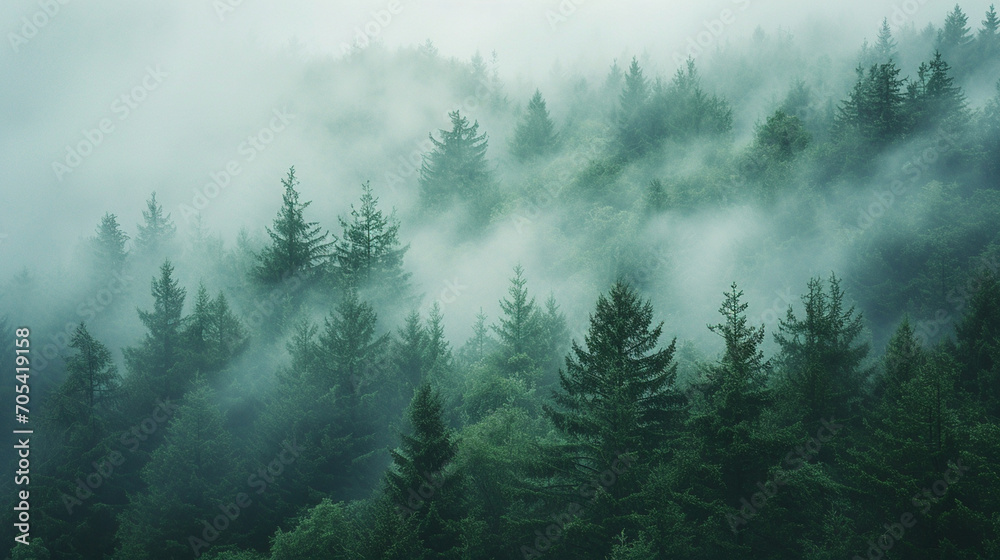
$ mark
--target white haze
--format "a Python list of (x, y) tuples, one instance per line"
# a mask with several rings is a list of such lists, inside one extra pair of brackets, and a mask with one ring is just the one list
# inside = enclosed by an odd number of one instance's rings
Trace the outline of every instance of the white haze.
[[(2, 129), (0, 133), (0, 281), (5, 282), (25, 266), (44, 278), (68, 267), (106, 211), (116, 214), (125, 230), (133, 236), (151, 190), (184, 232), (189, 226), (179, 207), (192, 204), (193, 194), (234, 159), (242, 170), (202, 212), (205, 224), (231, 247), (241, 227), (260, 235), (280, 204), (280, 177), (294, 164), (311, 217), (336, 233), (337, 221), (359, 197), (361, 183), (369, 179), (384, 204), (400, 210), (403, 242), (412, 244), (405, 263), (426, 303), (457, 284), (459, 293), (445, 302), (446, 322), (454, 343), (463, 341), (481, 305), (494, 318), (513, 266), (520, 262), (539, 301), (554, 292), (576, 330), (604, 286), (591, 274), (559, 259), (558, 239), (546, 222), (559, 203), (542, 209), (526, 229), (501, 220), (483, 239), (462, 240), (445, 227), (415, 227), (416, 177), (411, 172), (399, 188), (388, 189), (384, 175), (421, 150), (428, 133), (447, 126), (446, 112), (459, 108), (480, 122), (491, 138), (489, 158), (502, 165), (510, 122), (498, 122), (476, 104), (470, 106), (430, 75), (414, 80), (375, 68), (335, 65), (344, 44), (354, 43), (358, 28), (378, 28), (379, 49), (412, 48), (430, 39), (443, 56), (466, 61), (479, 50), (488, 61), (495, 50), (499, 75), (513, 104), (521, 104), (537, 86), (543, 89), (557, 123), (564, 115), (563, 74), (600, 84), (615, 59), (622, 66), (637, 55), (649, 76), (670, 76), (698, 33), (710, 32), (727, 9), (733, 18), (696, 58), (710, 87), (712, 52), (729, 44), (748, 45), (755, 28), (792, 33), (799, 49), (851, 60), (865, 38), (872, 40), (883, 17), (893, 18), (896, 1), (804, 2), (752, 0), (689, 2), (532, 1), (346, 2), (245, 0), (220, 20), (213, 0), (157, 4), (116, 1), (68, 2), (29, 40), (12, 48), (9, 38), (42, 8), (35, 2), (6, 3), (0, 21), (6, 40), (0, 51)], [(748, 207), (681, 218), (665, 216), (634, 233), (648, 235), (651, 247), (665, 243), (672, 249), (653, 273), (663, 277), (663, 293), (651, 294), (669, 335), (700, 339), (706, 323), (715, 322), (722, 291), (734, 280), (749, 285), (752, 316), (765, 318), (788, 305), (781, 295), (801, 293), (808, 278), (839, 269), (838, 248), (810, 237), (785, 246), (767, 234), (768, 216)], [(744, 139), (792, 83), (778, 76), (768, 88), (734, 104), (737, 139)], [(104, 118), (112, 119), (114, 130), (78, 167), (58, 180), (52, 166)], [(275, 110), (295, 117), (252, 162), (238, 149), (247, 136), (271, 124)], [(167, 75), (124, 120), (112, 108), (116, 98), (141, 84), (150, 67)], [(737, 248), (758, 245), (768, 262), (754, 278), (733, 277), (729, 264)], [(927, 1), (907, 22), (919, 28), (942, 21), (952, 3)], [(960, 2), (975, 26), (988, 2)], [(73, 282), (72, 278), (47, 278), (47, 287)], [(381, 27), (391, 3), (401, 8)], [(149, 279), (139, 278), (137, 291), (141, 294)], [(990, 91), (970, 91), (972, 101)]]

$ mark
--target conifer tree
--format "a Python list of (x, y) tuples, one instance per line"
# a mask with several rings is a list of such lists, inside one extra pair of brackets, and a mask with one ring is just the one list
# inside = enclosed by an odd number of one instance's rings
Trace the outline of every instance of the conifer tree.
[(962, 48), (970, 44), (973, 40), (971, 29), (968, 25), (968, 17), (957, 3), (954, 9), (950, 12), (946, 18), (944, 26), (939, 33), (938, 38), (938, 50), (942, 51), (951, 59), (956, 58)]
[(822, 280), (815, 278), (809, 281), (808, 293), (802, 298), (804, 314), (798, 318), (790, 305), (774, 336), (781, 349), (777, 362), (783, 374), (784, 393), (782, 401), (799, 415), (796, 420), (815, 422), (832, 415), (839, 419), (845, 419), (853, 412), (860, 399), (861, 390), (871, 371), (863, 365), (869, 351), (869, 344), (860, 340), (864, 327), (861, 315), (852, 307), (845, 307), (844, 294), (835, 275), (830, 277), (828, 292), (824, 292)]
[(452, 466), (458, 451), (457, 444), (445, 423), (440, 396), (426, 382), (416, 390), (407, 415), (413, 430), (411, 434), (401, 434), (400, 448), (389, 451), (394, 464), (386, 474), (386, 494), (397, 506), (397, 511), (404, 517), (415, 517), (418, 537), (431, 552), (430, 558), (452, 558), (462, 547), (461, 528), (462, 516), (459, 495), (463, 480)]
[(617, 123), (619, 140), (625, 153), (640, 155), (647, 149), (651, 140), (649, 136), (649, 99), (651, 94), (650, 86), (637, 60), (634, 56), (628, 70), (624, 76), (624, 85), (619, 97), (619, 106), (617, 114)]
[(523, 354), (531, 360), (533, 365), (540, 365), (544, 349), (542, 337), (544, 336), (543, 326), (534, 297), (529, 298), (522, 267), (518, 264), (514, 269), (514, 275), (511, 279), (507, 297), (499, 301), (502, 314), (498, 319), (499, 323), (492, 326), (493, 330), (498, 336), (501, 349), (500, 359), (502, 368), (510, 359)]
[(308, 275), (314, 274), (326, 261), (335, 242), (327, 242), (327, 236), (315, 222), (307, 222), (304, 216), (304, 211), (312, 202), (300, 203), (294, 167), (290, 167), (286, 178), (281, 181), (285, 190), (282, 197), (283, 203), (271, 228), (266, 229), (272, 243), (260, 253), (256, 270), (258, 279), (269, 285), (276, 284), (299, 272)]
[(1000, 53), (1000, 18), (993, 4), (991, 4), (982, 23), (982, 28), (978, 31), (977, 41), (979, 48), (979, 52), (980, 60), (986, 62), (995, 60)]
[(478, 121), (471, 124), (458, 110), (448, 114), (452, 125), (452, 130), (440, 130), (441, 141), (428, 135), (435, 148), (429, 153), (424, 155), (419, 181), (422, 205), (428, 209), (441, 210), (456, 202), (468, 204), (472, 213), (472, 218), (480, 223), (488, 218), (496, 202), (496, 196), (493, 172), (486, 157), (488, 139), (486, 133), (480, 134)]
[(557, 137), (554, 124), (547, 109), (546, 104), (539, 90), (536, 90), (528, 105), (526, 112), (517, 126), (511, 146), (512, 152), (517, 159), (522, 162), (548, 154), (555, 148)]
[(169, 260), (165, 260), (160, 269), (160, 277), (152, 280), (153, 309), (149, 311), (138, 310), (140, 319), (148, 331), (142, 343), (136, 347), (131, 347), (124, 350), (125, 359), (133, 384), (138, 383), (143, 386), (133, 388), (145, 394), (144, 400), (159, 398), (178, 398), (187, 387), (188, 373), (177, 367), (184, 351), (181, 338), (182, 326), (182, 314), (186, 291), (173, 276), (174, 268)]
[(109, 349), (90, 334), (84, 323), (80, 323), (72, 335), (70, 346), (76, 352), (66, 360), (67, 377), (58, 392), (53, 410), (54, 419), (64, 426), (74, 426), (82, 428), (96, 439), (101, 428), (97, 423), (101, 420), (107, 420), (119, 391), (121, 380)]
[(125, 247), (130, 237), (122, 231), (114, 214), (106, 213), (103, 217), (97, 229), (96, 234), (91, 241), (95, 257), (95, 267), (99, 275), (108, 275), (114, 272), (119, 272), (123, 269), (128, 253)]
[(543, 406), (546, 414), (577, 449), (580, 473), (587, 473), (590, 469), (612, 464), (620, 453), (653, 449), (665, 440), (677, 410), (678, 395), (673, 385), (676, 377), (676, 366), (673, 362), (676, 340), (664, 348), (658, 348), (663, 324), (652, 324), (653, 310), (649, 301), (642, 301), (637, 293), (625, 283), (617, 281), (606, 295), (600, 295), (582, 346), (573, 340), (571, 353), (566, 357), (566, 370), (560, 372), (560, 390), (554, 393), (554, 404)]
[(401, 246), (398, 237), (399, 224), (394, 213), (386, 217), (377, 206), (378, 200), (373, 194), (368, 181), (362, 185), (363, 192), (360, 209), (351, 208), (351, 222), (339, 217), (344, 236), (334, 250), (334, 258), (337, 265), (339, 275), (346, 287), (359, 289), (372, 283), (397, 293), (402, 292), (410, 275), (402, 271), (402, 259), (410, 245)]
[(170, 213), (164, 214), (163, 206), (157, 202), (155, 190), (146, 202), (148, 208), (142, 212), (144, 222), (138, 225), (138, 233), (135, 240), (136, 247), (139, 252), (146, 254), (156, 255), (163, 249), (164, 245), (172, 240), (176, 231), (176, 226), (170, 218)]

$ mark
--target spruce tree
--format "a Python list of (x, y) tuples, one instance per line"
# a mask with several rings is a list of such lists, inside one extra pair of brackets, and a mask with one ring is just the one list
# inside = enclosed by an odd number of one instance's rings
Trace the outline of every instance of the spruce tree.
[(146, 202), (148, 209), (142, 211), (143, 223), (137, 225), (138, 233), (135, 240), (136, 248), (140, 253), (153, 255), (157, 255), (174, 237), (176, 230), (176, 226), (170, 218), (170, 213), (164, 214), (163, 206), (157, 202), (155, 190)]
[(334, 251), (334, 257), (339, 275), (345, 287), (356, 289), (373, 284), (397, 295), (405, 290), (407, 281), (410, 275), (402, 270), (402, 259), (410, 245), (401, 246), (398, 237), (399, 224), (394, 212), (387, 217), (377, 206), (378, 200), (373, 194), (368, 181), (362, 185), (363, 192), (360, 209), (351, 208), (351, 221), (338, 217), (344, 235)]
[(103, 276), (109, 275), (114, 272), (119, 272), (123, 269), (128, 253), (125, 247), (129, 239), (128, 235), (122, 231), (114, 214), (106, 213), (103, 217), (97, 229), (95, 237), (91, 239), (95, 260), (94, 264), (98, 275)]
[(282, 183), (284, 189), (282, 206), (271, 228), (266, 229), (272, 243), (259, 254), (256, 270), (257, 278), (268, 285), (274, 285), (296, 274), (313, 275), (323, 266), (335, 242), (327, 242), (327, 236), (315, 222), (307, 222), (304, 216), (304, 211), (312, 202), (300, 203), (294, 167), (291, 167)]
[(535, 158), (547, 155), (555, 148), (557, 140), (554, 123), (551, 119), (544, 100), (540, 91), (536, 90), (528, 105), (526, 112), (517, 126), (511, 146), (511, 151), (518, 160), (523, 162)]
[(953, 58), (959, 54), (961, 48), (964, 47), (973, 41), (973, 37), (971, 33), (971, 29), (968, 25), (968, 17), (957, 3), (954, 8), (946, 18), (944, 26), (939, 33), (938, 38), (938, 49)]
[(804, 313), (800, 318), (789, 305), (785, 319), (779, 321), (779, 326), (774, 338), (781, 348), (777, 362), (782, 373), (783, 391), (782, 402), (797, 414), (795, 419), (809, 423), (831, 416), (843, 420), (853, 413), (860, 401), (861, 389), (872, 371), (863, 364), (869, 352), (869, 345), (861, 339), (864, 327), (861, 315), (852, 307), (846, 307), (840, 281), (834, 276), (830, 276), (828, 293), (824, 291), (823, 282), (817, 278), (810, 280), (807, 293), (802, 299)]
[(472, 214), (472, 219), (480, 223), (488, 219), (496, 203), (496, 190), (493, 172), (487, 159), (488, 139), (486, 133), (480, 134), (478, 121), (471, 124), (458, 110), (448, 114), (452, 125), (452, 130), (440, 130), (441, 141), (429, 135), (434, 147), (432, 151), (424, 156), (419, 179), (421, 202), (426, 209), (441, 211), (455, 202), (467, 203)]
[(674, 387), (677, 366), (673, 362), (676, 340), (664, 348), (658, 348), (663, 324), (652, 324), (653, 307), (624, 282), (616, 282), (606, 295), (600, 295), (582, 346), (574, 340), (570, 354), (566, 358), (566, 370), (560, 372), (560, 389), (554, 393), (554, 403), (543, 406), (546, 414), (577, 450), (580, 475), (589, 473), (591, 469), (602, 469), (614, 462), (619, 453), (648, 451), (665, 441), (677, 411), (678, 395)]
[(493, 331), (498, 335), (501, 351), (499, 357), (501, 367), (506, 367), (511, 359), (524, 354), (534, 366), (542, 365), (543, 354), (545, 349), (543, 345), (544, 327), (534, 297), (529, 298), (522, 267), (518, 264), (514, 269), (514, 275), (511, 279), (507, 297), (499, 302), (502, 314), (498, 319), (498, 324), (493, 325)]
[(624, 85), (619, 96), (619, 106), (616, 117), (619, 141), (623, 151), (627, 154), (640, 155), (648, 149), (651, 139), (649, 135), (649, 101), (651, 93), (650, 86), (636, 58), (633, 57), (628, 70), (624, 76)]
[(189, 373), (178, 367), (184, 351), (181, 335), (183, 325), (182, 314), (186, 291), (173, 276), (174, 268), (169, 260), (165, 260), (160, 269), (160, 276), (152, 281), (153, 310), (148, 311), (138, 310), (139, 317), (148, 331), (140, 345), (124, 349), (125, 363), (131, 375), (130, 382), (142, 402), (150, 402), (158, 398), (177, 398), (186, 390), (189, 379)]
[(423, 383), (416, 391), (407, 414), (412, 430), (412, 434), (401, 434), (400, 447), (390, 451), (393, 463), (386, 475), (386, 493), (397, 507), (397, 511), (404, 517), (414, 517), (419, 539), (431, 552), (430, 558), (452, 558), (462, 548), (461, 529), (462, 516), (460, 506), (461, 478), (452, 467), (458, 451), (457, 443), (444, 422), (441, 398), (427, 383)]
[(994, 5), (991, 4), (982, 23), (982, 27), (979, 31), (977, 38), (980, 60), (984, 62), (994, 61), (1000, 53), (1000, 17), (995, 9)]
[(114, 409), (120, 388), (121, 380), (109, 349), (90, 334), (84, 323), (80, 323), (71, 337), (70, 346), (75, 352), (66, 361), (67, 376), (55, 398), (55, 404), (52, 409), (53, 419), (62, 426), (83, 429), (91, 446), (99, 438), (105, 423), (110, 417)]

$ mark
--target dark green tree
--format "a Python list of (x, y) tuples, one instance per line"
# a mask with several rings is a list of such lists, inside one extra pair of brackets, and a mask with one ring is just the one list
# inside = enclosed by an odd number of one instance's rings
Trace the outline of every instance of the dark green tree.
[(312, 275), (325, 264), (335, 243), (327, 241), (327, 233), (323, 232), (316, 222), (307, 222), (304, 216), (304, 212), (311, 202), (300, 203), (294, 167), (290, 167), (286, 178), (281, 181), (285, 190), (282, 197), (283, 203), (271, 228), (266, 228), (271, 241), (258, 256), (256, 271), (258, 279), (268, 285), (274, 285), (296, 274)]
[(624, 77), (624, 85), (619, 97), (619, 106), (616, 117), (619, 141), (625, 153), (639, 155), (648, 149), (651, 140), (649, 126), (649, 101), (651, 93), (649, 84), (636, 58), (633, 57), (628, 70)]
[(978, 31), (977, 41), (979, 52), (980, 60), (984, 62), (995, 61), (1000, 53), (1000, 17), (997, 13), (993, 4), (991, 4), (982, 23), (982, 28)]
[(951, 60), (959, 59), (969, 45), (973, 42), (974, 38), (971, 33), (971, 29), (968, 24), (968, 17), (957, 3), (954, 8), (946, 18), (944, 26), (939, 32), (937, 40), (937, 49), (943, 53)]
[(549, 154), (555, 149), (557, 142), (555, 127), (540, 91), (536, 90), (528, 105), (527, 109), (521, 120), (517, 125), (511, 145), (511, 151), (518, 160), (523, 162)]
[(338, 217), (343, 231), (343, 237), (334, 249), (334, 258), (339, 276), (346, 287), (356, 289), (373, 284), (398, 294), (405, 291), (409, 274), (402, 270), (402, 260), (410, 245), (401, 246), (398, 237), (399, 224), (394, 213), (387, 216), (377, 207), (378, 199), (372, 195), (371, 187), (367, 182), (362, 185), (361, 207), (356, 210), (352, 204), (350, 221)]
[(499, 360), (501, 367), (505, 369), (509, 366), (519, 369), (511, 360), (523, 355), (531, 361), (529, 367), (541, 365), (545, 348), (543, 344), (544, 328), (541, 315), (533, 297), (529, 297), (522, 267), (518, 264), (514, 269), (514, 275), (511, 279), (507, 297), (500, 300), (501, 315), (492, 329), (497, 334), (500, 347)]
[(573, 340), (571, 353), (566, 357), (566, 370), (560, 373), (560, 390), (555, 392), (553, 404), (544, 406), (545, 413), (578, 450), (573, 454), (578, 458), (580, 475), (587, 476), (604, 469), (615, 461), (619, 453), (653, 449), (665, 440), (675, 419), (678, 400), (675, 388), (676, 366), (673, 361), (676, 340), (664, 348), (658, 348), (663, 323), (652, 325), (653, 307), (624, 282), (616, 282), (606, 296), (600, 294), (582, 347)]
[(773, 336), (781, 349), (777, 361), (781, 373), (782, 403), (794, 413), (794, 420), (809, 424), (831, 416), (844, 420), (856, 412), (863, 387), (872, 371), (864, 364), (869, 352), (869, 344), (861, 339), (864, 327), (861, 314), (846, 306), (839, 279), (831, 274), (828, 291), (824, 291), (823, 283), (818, 277), (809, 281), (807, 294), (802, 297), (803, 315), (798, 317), (790, 305), (784, 319), (779, 321), (778, 331)]
[(430, 552), (429, 558), (457, 558), (463, 544), (461, 523), (463, 518), (459, 496), (463, 478), (454, 470), (453, 465), (459, 446), (444, 421), (441, 397), (425, 382), (416, 391), (407, 414), (412, 430), (412, 434), (401, 434), (400, 447), (390, 451), (393, 463), (386, 475), (386, 495), (398, 506), (397, 510), (403, 518), (415, 517), (419, 539)]
[(207, 524), (211, 524), (220, 513), (220, 507), (230, 503), (245, 481), (238, 474), (242, 472), (218, 407), (216, 394), (203, 383), (199, 383), (185, 396), (185, 403), (178, 408), (175, 418), (166, 428), (165, 440), (153, 453), (150, 461), (142, 471), (142, 479), (148, 487), (145, 491), (131, 497), (128, 508), (120, 517), (118, 536), (119, 548), (113, 558), (124, 560), (178, 560), (195, 556), (213, 546), (232, 542), (239, 532), (232, 527), (218, 533), (219, 539), (210, 543), (204, 539)]
[(956, 327), (955, 354), (960, 365), (959, 387), (966, 393), (968, 400), (979, 403), (985, 413), (994, 419), (1000, 418), (1000, 283), (995, 274), (981, 271), (976, 279), (977, 289), (972, 293), (963, 317)]
[(80, 323), (71, 338), (70, 348), (77, 351), (66, 360), (67, 377), (58, 391), (53, 410), (54, 419), (62, 425), (79, 428), (91, 433), (94, 438), (99, 437), (99, 432), (106, 426), (101, 426), (114, 410), (121, 380), (109, 349), (90, 334), (84, 323)]
[(157, 398), (177, 398), (187, 389), (191, 374), (179, 367), (184, 350), (182, 340), (183, 319), (182, 315), (186, 291), (173, 276), (175, 267), (166, 259), (160, 268), (160, 277), (152, 280), (153, 309), (149, 311), (138, 310), (139, 317), (148, 332), (140, 345), (124, 349), (126, 366), (130, 373), (131, 392), (144, 403), (151, 402)]

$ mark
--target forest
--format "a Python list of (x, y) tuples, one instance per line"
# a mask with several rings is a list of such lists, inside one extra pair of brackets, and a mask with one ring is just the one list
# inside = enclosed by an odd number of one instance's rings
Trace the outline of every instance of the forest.
[[(351, 560), (994, 559), (1000, 556), (1000, 17), (992, 5), (985, 13), (930, 5), (940, 22), (921, 27), (871, 20), (869, 41), (824, 54), (784, 29), (765, 28), (669, 68), (654, 52), (603, 61), (600, 75), (558, 65), (540, 85), (505, 79), (497, 53), (460, 58), (442, 55), (433, 42), (392, 49), (376, 43), (303, 63), (297, 80), (342, 105), (335, 114), (309, 101), (296, 106), (296, 122), (312, 122), (309, 134), (341, 136), (358, 151), (325, 154), (366, 166), (354, 185), (321, 176), (315, 166), (287, 158), (278, 174), (257, 177), (270, 219), (248, 218), (234, 237), (205, 210), (237, 192), (223, 183), (170, 195), (168, 186), (138, 185), (145, 205), (87, 216), (89, 231), (62, 231), (71, 252), (61, 261), (32, 260), (0, 274), (0, 325), (4, 378), (15, 381), (15, 333), (30, 332), (31, 485), (3, 476), (4, 528), (12, 560)], [(421, 136), (389, 135), (409, 96), (429, 99), (434, 101)], [(344, 156), (370, 149), (380, 133), (402, 146), (388, 161)], [(30, 546), (18, 542), (18, 488), (30, 488)], [(7, 451), (7, 473), (17, 471), (18, 454)], [(346, 200), (343, 212), (328, 213), (332, 199)], [(9, 381), (2, 398), (15, 403), (15, 384)], [(262, 172), (245, 161), (242, 177)]]

